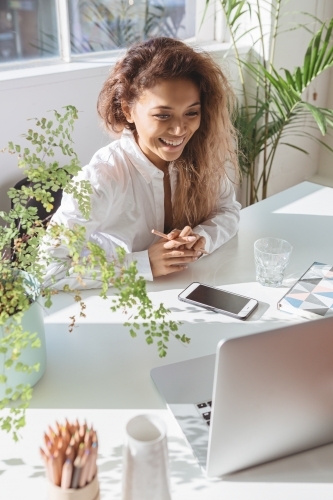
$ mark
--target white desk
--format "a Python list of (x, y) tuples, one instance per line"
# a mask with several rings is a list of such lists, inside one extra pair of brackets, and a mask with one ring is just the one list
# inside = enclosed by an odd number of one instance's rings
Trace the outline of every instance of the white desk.
[[(79, 325), (71, 335), (67, 330), (68, 318), (79, 309), (63, 295), (56, 297), (51, 311), (47, 313), (46, 324), (48, 361), (45, 375), (35, 388), (23, 441), (17, 447), (1, 435), (1, 443), (6, 442), (6, 448), (0, 447), (0, 494), (5, 485), (12, 484), (12, 497), (6, 496), (4, 500), (24, 498), (19, 492), (25, 483), (25, 491), (31, 491), (29, 498), (44, 498), (45, 483), (41, 476), (41, 464), (36, 451), (47, 423), (52, 423), (57, 416), (74, 415), (91, 417), (101, 435), (100, 440), (104, 446), (100, 460), (100, 477), (104, 492), (102, 498), (120, 498), (119, 478), (121, 462), (119, 455), (123, 426), (128, 417), (144, 410), (152, 410), (162, 414), (169, 428), (170, 450), (172, 469), (173, 498), (257, 500), (320, 499), (333, 498), (333, 445), (328, 446), (239, 473), (227, 481), (209, 481), (204, 478), (184, 441), (176, 424), (164, 409), (165, 405), (150, 379), (150, 369), (155, 366), (213, 353), (219, 339), (253, 333), (280, 326), (285, 322), (304, 321), (276, 310), (276, 302), (314, 260), (330, 264), (333, 260), (333, 189), (305, 182), (242, 211), (239, 234), (209, 257), (201, 259), (182, 273), (159, 279), (147, 285), (151, 296), (156, 303), (163, 302), (172, 312), (172, 318), (183, 321), (180, 331), (191, 337), (191, 344), (186, 348), (171, 338), (168, 356), (161, 360), (154, 345), (147, 346), (142, 335), (133, 340), (122, 324), (125, 318), (121, 313), (114, 314), (109, 311), (110, 302), (99, 299), (94, 292), (84, 292), (88, 318), (78, 321)], [(260, 303), (258, 310), (248, 321), (242, 322), (181, 303), (177, 299), (178, 293), (193, 280), (223, 287), (258, 299)], [(294, 246), (283, 287), (275, 289), (263, 287), (255, 282), (253, 258), (253, 242), (263, 236), (283, 237)], [(34, 433), (41, 434), (30, 448), (29, 461), (19, 467), (12, 467), (10, 459), (25, 456)], [(13, 468), (22, 478), (22, 482), (8, 479), (14, 477)], [(31, 466), (35, 472), (29, 476)]]

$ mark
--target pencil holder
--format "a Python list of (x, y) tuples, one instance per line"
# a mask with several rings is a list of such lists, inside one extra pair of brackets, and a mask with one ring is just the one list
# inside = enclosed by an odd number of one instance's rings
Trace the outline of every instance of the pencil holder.
[(98, 479), (96, 474), (95, 478), (87, 485), (85, 487), (77, 489), (64, 489), (56, 486), (49, 481), (49, 500), (100, 500), (99, 487)]
[(171, 500), (169, 478), (168, 456), (166, 430), (163, 421), (154, 415), (140, 415), (133, 418), (127, 423), (125, 437), (125, 442), (123, 460), (123, 479), (122, 500)]

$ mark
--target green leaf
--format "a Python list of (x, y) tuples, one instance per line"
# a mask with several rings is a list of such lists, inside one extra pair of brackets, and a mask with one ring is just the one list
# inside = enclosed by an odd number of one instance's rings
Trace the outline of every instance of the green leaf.
[(316, 75), (321, 71), (323, 66), (322, 64), (325, 57), (327, 48), (330, 42), (332, 32), (333, 24), (333, 19), (331, 19), (330, 23), (329, 23), (323, 43), (318, 55), (314, 70), (314, 72)]
[(297, 89), (300, 93), (303, 91), (303, 79), (302, 72), (300, 67), (297, 67), (295, 73), (295, 78)]
[(283, 142), (278, 143), (281, 145), (285, 145), (289, 147), (293, 148), (300, 151), (301, 152), (307, 155), (310, 154), (307, 151), (302, 148), (297, 146), (294, 144)]
[(295, 88), (296, 91), (297, 87), (297, 85), (296, 87), (295, 82), (291, 74), (288, 70), (285, 69), (284, 71), (286, 76), (287, 81), (291, 87)]
[(34, 348), (40, 348), (41, 346), (41, 340), (38, 338), (36, 339), (31, 343), (31, 347)]
[(325, 116), (318, 107), (306, 102), (302, 102), (302, 106), (303, 106), (309, 110), (317, 124), (319, 129), (323, 136), (324, 135), (325, 135), (327, 131), (326, 117)]
[(323, 32), (323, 26), (318, 32), (313, 39), (311, 44), (312, 48), (310, 56), (309, 77), (310, 82), (315, 75), (315, 65), (317, 61), (318, 52), (321, 40), (322, 30)]

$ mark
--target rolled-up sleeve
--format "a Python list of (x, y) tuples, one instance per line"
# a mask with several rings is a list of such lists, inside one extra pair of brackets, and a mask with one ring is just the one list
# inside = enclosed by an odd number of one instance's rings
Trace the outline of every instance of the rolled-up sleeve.
[(205, 249), (210, 253), (211, 253), (232, 238), (237, 232), (239, 224), (241, 204), (236, 201), (234, 189), (230, 181), (226, 178), (223, 182), (216, 212), (212, 214), (209, 218), (199, 225), (194, 228), (193, 231), (201, 236), (205, 237), (206, 241)]

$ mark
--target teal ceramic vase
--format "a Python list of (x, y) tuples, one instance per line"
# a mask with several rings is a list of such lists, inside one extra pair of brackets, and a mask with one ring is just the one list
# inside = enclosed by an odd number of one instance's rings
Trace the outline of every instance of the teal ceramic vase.
[[(43, 313), (43, 309), (38, 299), (40, 290), (38, 282), (32, 277), (24, 273), (24, 284), (27, 293), (31, 299), (31, 304), (28, 310), (25, 311), (21, 323), (23, 328), (23, 332), (37, 333), (37, 336), (40, 340), (40, 347), (31, 347), (30, 344), (21, 351), (21, 354), (17, 360), (22, 363), (31, 366), (39, 363), (40, 366), (38, 371), (33, 370), (31, 373), (15, 370), (15, 363), (9, 368), (4, 367), (5, 359), (9, 359), (11, 355), (9, 351), (5, 354), (0, 352), (0, 375), (5, 375), (8, 380), (4, 383), (0, 383), (0, 400), (9, 396), (4, 393), (8, 387), (14, 390), (20, 384), (29, 384), (33, 387), (40, 379), (44, 373), (46, 365), (46, 355), (45, 334)], [(5, 333), (5, 328), (14, 319), (10, 318), (5, 326), (0, 326), (0, 341)]]

